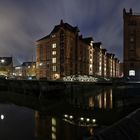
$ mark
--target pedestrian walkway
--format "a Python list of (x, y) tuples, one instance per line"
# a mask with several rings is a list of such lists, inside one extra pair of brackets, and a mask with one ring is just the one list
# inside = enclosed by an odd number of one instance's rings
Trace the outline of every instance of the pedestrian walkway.
[(140, 109), (138, 109), (132, 113), (124, 118), (122, 119), (118, 122), (111, 126), (106, 129), (103, 130), (94, 136), (93, 140), (140, 140)]

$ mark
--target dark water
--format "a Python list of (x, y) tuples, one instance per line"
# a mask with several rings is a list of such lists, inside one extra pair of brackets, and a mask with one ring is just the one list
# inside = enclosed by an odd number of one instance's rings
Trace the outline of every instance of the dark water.
[(0, 140), (62, 140), (88, 140), (93, 137), (93, 135), (97, 133), (116, 122), (130, 113), (136, 109), (140, 107), (140, 86), (131, 86), (107, 87), (102, 87), (98, 86), (91, 89), (81, 89), (77, 88), (69, 89), (65, 92), (63, 96), (58, 96), (59, 92), (49, 93), (49, 95), (45, 96), (36, 97), (28, 95), (24, 95), (15, 93), (0, 93)]

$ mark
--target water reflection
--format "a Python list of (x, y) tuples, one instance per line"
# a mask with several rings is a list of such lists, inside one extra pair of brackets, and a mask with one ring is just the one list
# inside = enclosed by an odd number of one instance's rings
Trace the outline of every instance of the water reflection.
[(0, 116), (0, 117), (2, 121), (5, 117), (2, 113)]
[(105, 109), (112, 109), (113, 107), (113, 101), (112, 92), (112, 88), (110, 87), (111, 88), (106, 88), (100, 89), (95, 92), (91, 92), (91, 93), (87, 95), (86, 92), (84, 95), (84, 92), (81, 96), (81, 94), (73, 93), (69, 93), (72, 95), (68, 97), (68, 102), (78, 107), (83, 108), (88, 108), (92, 109), (96, 108)]
[[(93, 98), (94, 97), (89, 97), (89, 107), (93, 108), (94, 107), (108, 109), (106, 108), (111, 109), (112, 109), (113, 105), (112, 101), (113, 103), (112, 96), (112, 89), (106, 89), (108, 90), (103, 90), (103, 91)], [(91, 101), (93, 103), (91, 107)]]
[[(26, 95), (10, 93), (0, 93), (0, 101), (6, 105), (8, 104), (8, 110), (0, 107), (1, 114), (0, 119), (7, 124), (2, 126), (5, 131), (4, 127), (11, 125), (11, 122), (16, 124), (21, 122), (27, 124), (27, 125), (24, 129), (28, 128), (28, 132), (35, 132), (22, 137), (27, 140), (32, 138), (36, 140), (78, 140), (87, 139), (91, 137), (98, 132), (108, 126), (114, 123), (134, 110), (140, 107), (140, 97), (139, 93), (140, 87), (124, 87), (96, 87), (92, 90), (88, 90), (84, 91), (82, 90), (76, 91), (66, 92), (65, 96), (58, 98), (62, 100), (44, 97), (39, 98), (35, 97), (31, 97)], [(22, 115), (13, 118), (11, 114), (11, 110)], [(23, 129), (15, 129), (20, 135), (22, 133)], [(7, 133), (5, 133), (5, 138), (8, 138)], [(4, 121), (8, 118), (10, 118), (10, 121)], [(15, 104), (14, 109), (11, 103)], [(16, 132), (11, 131), (15, 134), (16, 137)], [(15, 130), (12, 125), (12, 130)], [(22, 113), (21, 110), (25, 110)], [(5, 114), (1, 112), (6, 112)], [(17, 131), (21, 131), (20, 133)]]
[[(42, 113), (38, 111), (35, 111), (35, 136), (37, 140), (47, 140), (45, 139), (54, 140), (72, 140), (83, 139), (85, 137), (89, 137), (93, 135), (93, 126), (85, 127), (81, 125), (81, 127), (78, 126), (74, 124), (74, 116), (66, 116), (61, 118), (57, 117), (53, 117), (51, 116), (45, 115)], [(95, 120), (91, 120), (93, 121), (94, 124), (95, 122)], [(86, 121), (88, 121), (87, 119)], [(82, 124), (82, 121), (81, 122)]]

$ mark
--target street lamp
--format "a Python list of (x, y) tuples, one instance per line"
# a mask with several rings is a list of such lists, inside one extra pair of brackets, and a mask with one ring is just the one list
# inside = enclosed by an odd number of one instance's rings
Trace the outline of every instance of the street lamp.
[(0, 60), (1, 63), (5, 63), (5, 60), (3, 59)]

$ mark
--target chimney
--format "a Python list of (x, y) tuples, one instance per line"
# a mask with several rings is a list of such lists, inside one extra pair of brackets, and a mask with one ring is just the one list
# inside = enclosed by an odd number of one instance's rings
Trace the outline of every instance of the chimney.
[(61, 18), (60, 25), (63, 25), (63, 20)]

